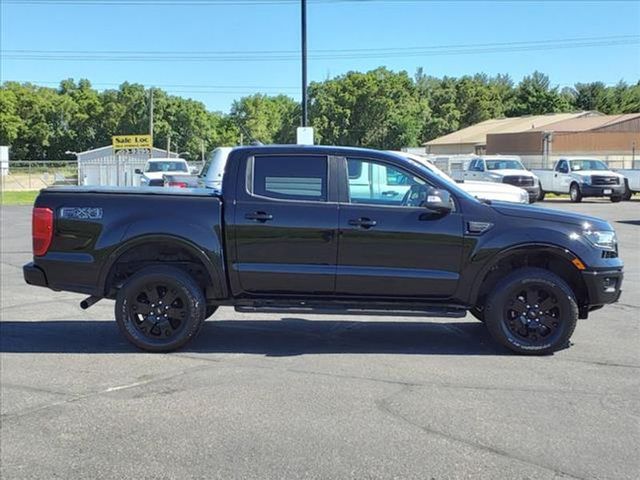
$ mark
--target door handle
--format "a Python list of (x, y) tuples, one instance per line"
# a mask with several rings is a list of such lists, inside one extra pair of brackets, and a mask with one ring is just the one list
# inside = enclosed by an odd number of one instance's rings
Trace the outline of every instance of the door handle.
[(245, 215), (245, 219), (252, 220), (260, 222), (264, 222), (269, 221), (273, 219), (273, 215), (269, 214), (265, 212), (259, 211), (260, 212), (249, 213)]
[(381, 193), (384, 196), (389, 196), (394, 197), (400, 194), (396, 191), (385, 191)]
[(362, 217), (363, 218), (356, 219), (352, 219), (348, 221), (348, 224), (352, 226), (357, 226), (366, 229), (368, 229), (377, 225), (377, 222), (368, 218)]

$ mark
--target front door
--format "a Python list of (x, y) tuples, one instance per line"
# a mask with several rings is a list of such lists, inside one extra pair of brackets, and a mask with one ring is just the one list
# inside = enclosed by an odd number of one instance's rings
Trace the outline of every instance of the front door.
[(328, 181), (328, 157), (319, 155), (260, 155), (247, 159), (246, 175), (241, 175), (235, 211), (235, 258), (231, 259), (233, 269), (243, 291), (258, 294), (326, 294), (334, 292), (337, 248), (338, 207), (336, 200), (332, 201)]
[[(376, 160), (350, 158), (342, 163), (342, 168), (347, 170), (349, 200), (340, 204), (339, 225), (340, 229), (336, 283), (336, 294), (395, 298), (404, 297), (442, 298), (453, 295), (458, 284), (463, 235), (463, 222), (461, 214), (455, 211), (445, 216), (438, 216), (411, 201), (411, 186), (427, 183), (409, 172)], [(387, 172), (383, 175), (370, 176), (381, 185), (371, 184), (368, 189), (354, 183), (355, 173), (363, 170)], [(389, 187), (389, 183), (395, 184), (395, 188), (405, 191), (404, 195), (382, 196), (375, 194)]]

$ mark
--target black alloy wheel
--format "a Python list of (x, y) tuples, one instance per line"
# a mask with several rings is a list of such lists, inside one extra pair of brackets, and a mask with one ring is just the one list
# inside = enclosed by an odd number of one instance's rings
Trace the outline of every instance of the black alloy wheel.
[(566, 347), (577, 323), (578, 309), (574, 293), (569, 285), (561, 278), (552, 272), (539, 268), (528, 267), (516, 270), (498, 282), (485, 302), (484, 313), (484, 321), (492, 337), (501, 344), (515, 352), (523, 354), (536, 355), (548, 354)]
[(529, 343), (536, 344), (551, 340), (559, 331), (559, 327), (562, 316), (561, 307), (555, 294), (543, 284), (530, 284), (525, 287), (517, 287), (511, 292), (510, 297), (506, 303), (504, 314), (507, 327), (512, 334)]
[(141, 349), (154, 352), (163, 352), (175, 350), (186, 344), (197, 334), (205, 319), (206, 309), (204, 294), (197, 282), (186, 272), (175, 267), (167, 266), (150, 266), (132, 276), (119, 291), (116, 299), (115, 314), (118, 326), (127, 339)]
[(151, 339), (176, 337), (186, 324), (185, 320), (188, 313), (186, 306), (186, 301), (174, 287), (167, 285), (159, 284), (154, 282), (142, 286), (135, 292), (131, 293), (129, 305), (129, 314), (133, 320), (132, 325), (143, 335)]

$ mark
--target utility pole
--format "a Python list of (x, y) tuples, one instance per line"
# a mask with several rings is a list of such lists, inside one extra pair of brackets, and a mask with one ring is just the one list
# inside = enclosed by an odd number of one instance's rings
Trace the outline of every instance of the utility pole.
[(154, 123), (154, 106), (153, 87), (151, 87), (149, 93), (150, 98), (149, 107), (149, 133), (151, 136), (151, 142), (153, 148)]
[(167, 158), (171, 157), (170, 156), (171, 138), (171, 136), (170, 131), (167, 135)]
[(302, 65), (302, 110), (301, 127), (308, 127), (307, 98), (307, 0), (301, 0), (301, 43)]
[(204, 165), (205, 159), (205, 141), (203, 140), (201, 140), (201, 160)]

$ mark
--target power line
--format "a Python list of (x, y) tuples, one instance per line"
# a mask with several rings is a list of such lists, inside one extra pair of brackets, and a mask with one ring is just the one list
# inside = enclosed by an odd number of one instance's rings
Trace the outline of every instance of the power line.
[[(449, 45), (418, 47), (398, 47), (361, 49), (315, 50), (310, 52), (309, 57), (317, 60), (328, 59), (396, 58), (450, 55), (463, 55), (487, 53), (501, 53), (599, 47), (624, 46), (640, 44), (640, 35), (618, 35), (618, 36), (512, 42), (458, 45)], [(173, 61), (188, 62), (192, 61), (203, 62), (299, 61), (298, 52), (289, 50), (239, 51), (118, 51), (62, 50), (1, 50), (2, 58), (10, 60), (91, 61), (137, 62), (154, 62)]]
[[(3, 0), (7, 4), (32, 5), (66, 5), (89, 6), (100, 6), (105, 5), (112, 6), (116, 5), (131, 6), (185, 5), (194, 6), (227, 6), (264, 5), (268, 6), (275, 5), (297, 5), (300, 0)], [(327, 4), (350, 3), (356, 4), (373, 3), (387, 3), (391, 4), (410, 3), (425, 3), (432, 2), (435, 0), (309, 0), (310, 3), (319, 4)], [(470, 0), (456, 0), (459, 1), (472, 1)]]
[[(258, 90), (289, 90), (298, 91), (301, 87), (291, 86), (281, 86), (251, 85), (215, 85), (193, 84), (159, 84), (154, 82), (152, 87), (167, 88), (191, 89), (190, 91), (197, 93), (204, 89), (216, 89), (219, 91), (226, 89), (243, 89), (243, 91)], [(28, 83), (59, 86), (62, 81), (22, 80), (5, 80), (5, 82), (11, 82)], [(114, 86), (118, 87), (126, 82), (90, 82), (92, 86)], [(142, 84), (138, 82), (128, 82), (130, 84)]]

